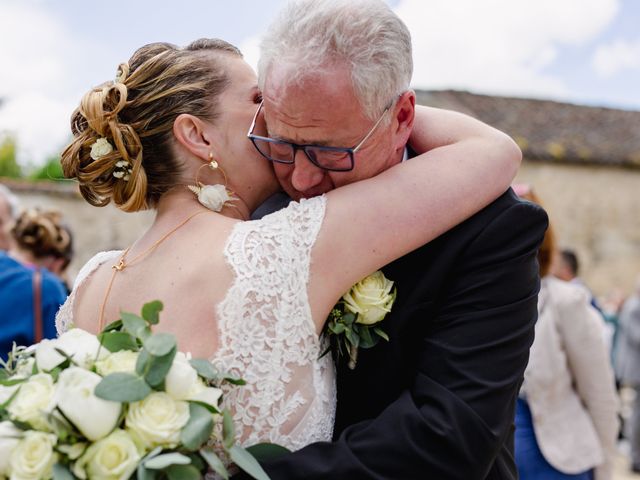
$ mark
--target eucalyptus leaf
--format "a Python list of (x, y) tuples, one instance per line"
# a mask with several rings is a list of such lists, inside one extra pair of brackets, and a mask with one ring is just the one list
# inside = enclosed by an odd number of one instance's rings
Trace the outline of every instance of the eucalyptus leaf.
[(125, 331), (129, 333), (135, 337), (139, 338), (143, 340), (149, 336), (151, 332), (146, 321), (142, 318), (134, 314), (126, 312), (121, 312), (121, 317)]
[(366, 349), (374, 347), (379, 341), (379, 336), (372, 336), (370, 328), (365, 326), (365, 327), (361, 328), (359, 333), (360, 335), (360, 348)]
[(147, 397), (152, 391), (149, 386), (142, 377), (130, 373), (119, 372), (106, 375), (96, 387), (94, 393), (98, 397), (107, 400), (118, 402), (135, 402), (140, 401)]
[(162, 451), (162, 447), (157, 447), (153, 450), (145, 457), (142, 460), (138, 465), (136, 473), (136, 480), (154, 480), (159, 477), (159, 472), (145, 468), (145, 462), (159, 455)]
[(360, 343), (360, 338), (358, 334), (353, 330), (351, 329), (347, 329), (346, 332), (346, 337), (348, 341), (354, 348), (358, 348)]
[(155, 480), (159, 475), (157, 471), (145, 468), (144, 463), (139, 463), (136, 472), (135, 480)]
[(251, 454), (241, 447), (237, 445), (233, 445), (228, 451), (230, 458), (238, 467), (257, 480), (271, 480), (255, 458)]
[(161, 470), (166, 468), (172, 465), (190, 465), (191, 461), (189, 457), (177, 452), (172, 452), (170, 453), (162, 454), (154, 457), (143, 462), (145, 468), (155, 470)]
[(204, 459), (211, 468), (219, 475), (225, 480), (228, 480), (229, 474), (224, 464), (217, 454), (210, 448), (202, 448), (199, 452)]
[(355, 322), (356, 316), (356, 315), (350, 312), (345, 312), (347, 313), (344, 313), (341, 319), (341, 322), (348, 326), (350, 326)]
[(59, 463), (53, 464), (52, 475), (53, 480), (72, 480), (76, 479), (76, 478), (67, 467)]
[(166, 471), (169, 480), (201, 480), (201, 475), (197, 468), (192, 465), (171, 465)]
[(200, 376), (208, 380), (217, 380), (221, 377), (219, 373), (213, 366), (209, 361), (202, 359), (191, 359), (189, 362), (191, 366), (195, 369)]
[(210, 412), (205, 408), (198, 404), (189, 402), (189, 408), (190, 414), (188, 422), (183, 428), (181, 432), (181, 442), (186, 449), (194, 451), (200, 448), (209, 438), (213, 429), (213, 420)]
[(223, 412), (223, 446), (228, 450), (234, 444), (235, 440), (235, 430), (232, 417), (229, 411), (225, 409)]
[(146, 373), (150, 367), (150, 363), (152, 360), (152, 356), (144, 349), (142, 349), (139, 354), (136, 363), (136, 373), (139, 375), (144, 377)]
[(339, 322), (329, 326), (329, 330), (333, 333), (336, 334), (340, 334), (344, 332), (345, 330), (345, 324)]
[(275, 459), (283, 455), (287, 454), (291, 452), (290, 450), (282, 446), (276, 444), (270, 443), (261, 443), (245, 448), (258, 462), (262, 462)]
[(133, 336), (126, 332), (110, 331), (112, 332), (102, 333), (98, 335), (98, 340), (100, 341), (101, 345), (111, 352), (117, 352), (123, 350), (128, 350), (137, 351), (139, 348), (137, 341)]
[(168, 354), (172, 349), (177, 348), (176, 339), (174, 335), (166, 333), (159, 333), (149, 336), (144, 342), (144, 347), (153, 357), (162, 357)]
[(158, 387), (162, 384), (172, 365), (177, 351), (175, 346), (168, 354), (161, 357), (157, 357), (150, 355), (150, 360), (148, 363), (148, 367), (145, 372), (144, 378), (149, 385), (153, 387)]
[(163, 303), (157, 300), (145, 304), (142, 309), (142, 316), (149, 324), (154, 325), (159, 323), (159, 314), (163, 309)]
[(388, 342), (389, 340), (389, 338), (387, 334), (380, 328), (379, 327), (375, 327), (373, 330), (378, 336), (382, 338)]
[(117, 320), (113, 322), (104, 327), (101, 333), (108, 333), (108, 332), (120, 330), (123, 326), (123, 324), (122, 320)]
[(221, 413), (219, 409), (208, 403), (197, 400), (190, 400), (191, 403), (194, 403), (204, 408), (208, 411), (213, 414), (219, 414)]

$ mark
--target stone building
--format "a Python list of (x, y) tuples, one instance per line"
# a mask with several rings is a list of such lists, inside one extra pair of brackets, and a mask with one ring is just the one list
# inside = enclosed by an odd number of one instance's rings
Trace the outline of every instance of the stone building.
[[(478, 118), (506, 132), (516, 140), (524, 152), (524, 160), (516, 181), (532, 184), (544, 203), (555, 229), (560, 245), (577, 250), (582, 266), (581, 275), (598, 295), (605, 295), (616, 286), (628, 293), (640, 271), (640, 211), (637, 202), (640, 191), (640, 112), (580, 106), (547, 101), (479, 95), (456, 91), (418, 91), (417, 103), (460, 111)], [(77, 255), (71, 266), (72, 274), (97, 251), (129, 246), (153, 219), (151, 212), (126, 214), (109, 205), (100, 209), (86, 204), (79, 195), (73, 183), (24, 183), (2, 179), (19, 196), (25, 206), (48, 206), (63, 211), (76, 235)]]
[(640, 112), (582, 106), (548, 101), (479, 95), (457, 91), (418, 92), (418, 103), (467, 113), (511, 135), (523, 149), (524, 161), (515, 182), (530, 183), (543, 202), (554, 228), (560, 246), (575, 249), (581, 262), (581, 275), (598, 295), (605, 295), (617, 287), (629, 294), (640, 271)]

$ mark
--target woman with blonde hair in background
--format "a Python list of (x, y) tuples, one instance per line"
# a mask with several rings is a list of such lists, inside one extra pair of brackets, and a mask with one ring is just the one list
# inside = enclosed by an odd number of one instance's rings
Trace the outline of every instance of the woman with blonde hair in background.
[(417, 151), (425, 151), (425, 116), (429, 117), (429, 136), (441, 146), (376, 176), (286, 208), (257, 221), (247, 221), (251, 212), (279, 189), (271, 164), (260, 155), (247, 137), (247, 131), (266, 132), (259, 108), (262, 101), (255, 74), (235, 47), (221, 40), (201, 39), (184, 48), (164, 43), (145, 45), (120, 67), (116, 78), (86, 93), (72, 119), (73, 142), (61, 155), (65, 176), (77, 178), (83, 198), (97, 207), (112, 202), (127, 213), (152, 208), (157, 212), (154, 224), (127, 250), (97, 254), (79, 273), (73, 292), (57, 318), (59, 332), (75, 325), (94, 333), (119, 317), (121, 310), (137, 312), (145, 302), (158, 298), (165, 304), (160, 323), (153, 330), (175, 334), (179, 349), (210, 360), (220, 368), (247, 379), (247, 385), (226, 395), (238, 427), (238, 437), (244, 444), (270, 440), (294, 450), (315, 441), (331, 439), (335, 408), (334, 371), (330, 356), (321, 357), (323, 347), (319, 335), (333, 306), (352, 285), (396, 258), (428, 242), (490, 203), (507, 189), (520, 161), (520, 153), (507, 136), (473, 119), (450, 112), (420, 109), (408, 124), (397, 125), (395, 97), (361, 135), (359, 148), (314, 147), (304, 151), (318, 161), (340, 162), (358, 150), (356, 162), (364, 162), (383, 120), (404, 130)]
[(15, 341), (19, 345), (28, 345), (44, 338), (52, 338), (56, 337), (55, 322), (55, 315), (67, 297), (65, 286), (58, 277), (62, 274), (71, 260), (72, 250), (72, 240), (68, 228), (63, 224), (61, 215), (56, 212), (30, 209), (23, 212), (17, 219), (9, 232), (9, 248), (7, 252), (0, 251), (0, 353), (4, 359)]
[[(516, 409), (515, 456), (521, 480), (611, 480), (618, 429), (618, 403), (613, 374), (606, 345), (603, 339), (603, 321), (598, 312), (590, 304), (587, 293), (581, 288), (556, 278), (549, 274), (552, 257), (557, 254), (553, 230), (550, 226), (546, 233), (538, 255), (542, 282), (538, 302), (539, 317), (536, 325), (535, 336)], [(539, 200), (529, 185), (519, 184), (513, 188), (521, 198), (540, 204)]]

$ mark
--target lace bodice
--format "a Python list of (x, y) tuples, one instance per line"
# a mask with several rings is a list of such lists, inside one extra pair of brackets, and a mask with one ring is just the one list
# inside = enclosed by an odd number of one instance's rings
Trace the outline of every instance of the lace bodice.
[[(287, 208), (258, 220), (236, 224), (226, 243), (224, 255), (235, 276), (233, 283), (222, 301), (217, 305), (215, 313), (219, 330), (219, 348), (211, 360), (216, 367), (246, 380), (245, 387), (228, 387), (224, 398), (226, 405), (232, 410), (239, 439), (244, 446), (262, 442), (273, 442), (294, 450), (316, 441), (331, 440), (335, 408), (335, 375), (330, 355), (319, 358), (325, 348), (315, 332), (308, 300), (307, 289), (312, 248), (324, 217), (326, 202), (324, 196), (292, 203)], [(81, 270), (72, 293), (55, 320), (60, 333), (72, 323), (72, 306), (77, 288), (85, 278), (103, 262), (117, 258), (120, 252), (104, 252), (95, 257)]]

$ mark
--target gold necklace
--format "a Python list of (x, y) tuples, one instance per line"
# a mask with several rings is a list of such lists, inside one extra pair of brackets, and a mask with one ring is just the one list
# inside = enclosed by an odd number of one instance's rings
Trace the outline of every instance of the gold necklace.
[(196, 216), (205, 213), (212, 213), (209, 211), (199, 211), (192, 214), (179, 224), (164, 235), (158, 240), (151, 245), (148, 249), (137, 255), (130, 261), (126, 262), (126, 257), (130, 250), (131, 246), (125, 250), (116, 264), (112, 266), (113, 271), (100, 309), (99, 326), (99, 331), (102, 331), (104, 327), (104, 312), (109, 295), (111, 291), (117, 273), (124, 270), (140, 260), (156, 249), (161, 243)]

